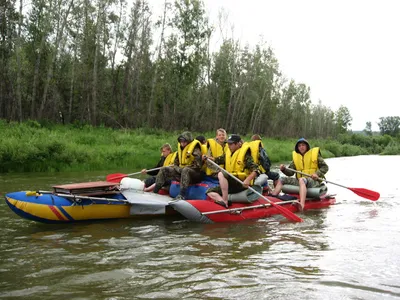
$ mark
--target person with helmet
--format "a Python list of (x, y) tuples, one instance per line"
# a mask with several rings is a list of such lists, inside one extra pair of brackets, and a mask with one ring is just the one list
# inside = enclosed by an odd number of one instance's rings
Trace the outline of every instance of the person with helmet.
[(161, 188), (170, 180), (175, 180), (180, 182), (180, 192), (174, 200), (184, 200), (189, 184), (200, 183), (204, 176), (201, 170), (203, 164), (201, 143), (197, 140), (193, 138), (191, 132), (185, 131), (178, 138), (178, 152), (174, 161), (174, 166), (166, 166), (161, 168), (156, 177), (155, 184), (154, 193), (158, 193)]
[[(294, 150), (292, 154), (293, 159), (289, 166), (289, 168), (311, 175), (310, 177), (288, 170), (285, 165), (281, 164), (280, 169), (287, 177), (281, 177), (276, 185), (272, 195), (278, 195), (281, 191), (284, 184), (294, 185), (299, 186), (300, 206), (300, 211), (302, 211), (304, 207), (307, 192), (307, 188), (319, 187), (321, 184), (320, 178), (324, 178), (329, 169), (329, 168), (321, 155), (319, 147), (311, 148), (308, 142), (305, 138), (300, 138), (296, 143)], [(296, 178), (289, 177), (294, 175), (296, 173)]]

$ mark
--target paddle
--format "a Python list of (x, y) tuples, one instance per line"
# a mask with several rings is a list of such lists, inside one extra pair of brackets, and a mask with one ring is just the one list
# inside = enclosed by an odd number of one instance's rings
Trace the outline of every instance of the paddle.
[[(251, 187), (250, 186), (247, 188), (261, 197), (274, 207), (284, 216), (288, 219), (295, 222), (302, 222), (303, 220), (289, 210), (279, 205), (265, 197), (260, 193)], [(206, 159), (212, 164), (219, 169), (224, 172), (232, 178), (237, 181), (243, 185), (244, 183), (238, 178), (233, 175), (210, 159), (208, 158)]]
[[(378, 200), (380, 198), (380, 194), (377, 192), (363, 188), (354, 188), (348, 187), (335, 183), (328, 181), (324, 179), (318, 179), (321, 181), (325, 181), (325, 182), (333, 184), (350, 190), (361, 197), (374, 201)], [(286, 169), (305, 176), (312, 177), (310, 174), (304, 173), (300, 171), (295, 170), (290, 168), (286, 168)]]
[[(138, 172), (127, 174), (120, 173), (110, 174), (106, 176), (106, 181), (111, 182), (120, 182), (122, 178), (131, 176), (141, 174), (141, 170), (140, 172)], [(161, 169), (163, 167), (158, 167), (145, 171), (153, 171)]]
[[(266, 208), (272, 206), (271, 204), (259, 204), (257, 205), (247, 206), (238, 208), (226, 209), (214, 211), (204, 212), (201, 214), (205, 215), (216, 214), (220, 213), (224, 213), (228, 212), (231, 213), (235, 213), (240, 212), (244, 210), (248, 210), (258, 208)], [(289, 200), (291, 201), (287, 201), (275, 202), (276, 205), (286, 204), (291, 203), (295, 203), (299, 201), (297, 200)]]

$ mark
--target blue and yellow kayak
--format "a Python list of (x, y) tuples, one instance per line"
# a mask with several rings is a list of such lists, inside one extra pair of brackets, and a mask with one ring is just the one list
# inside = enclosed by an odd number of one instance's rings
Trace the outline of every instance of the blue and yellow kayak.
[[(49, 223), (62, 223), (91, 220), (114, 219), (129, 218), (149, 216), (160, 216), (177, 213), (167, 205), (172, 198), (166, 195), (161, 195), (134, 190), (128, 190), (122, 191), (118, 189), (114, 189), (116, 185), (106, 182), (93, 182), (91, 183), (83, 183), (59, 186), (54, 187), (54, 192), (38, 191), (22, 191), (9, 193), (5, 195), (6, 202), (12, 211), (23, 218), (40, 222)], [(84, 192), (79, 194), (79, 191)]]

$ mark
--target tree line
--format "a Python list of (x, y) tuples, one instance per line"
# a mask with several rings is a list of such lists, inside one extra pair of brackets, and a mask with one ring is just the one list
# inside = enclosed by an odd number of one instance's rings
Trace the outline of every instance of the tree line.
[[(244, 133), (255, 132), (269, 136), (299, 137), (334, 137), (347, 131), (352, 121), (349, 110), (343, 105), (336, 112), (321, 103), (313, 104), (310, 98), (310, 87), (285, 77), (279, 67), (279, 63), (271, 47), (261, 40), (256, 46), (243, 45), (233, 38), (233, 33), (226, 30), (229, 25), (225, 15), (221, 11), (217, 24), (211, 25), (206, 15), (203, 2), (199, 0), (188, 0), (164, 1), (161, 16), (154, 16), (147, 0), (136, 0), (132, 3), (125, 0), (30, 0), (3, 0), (0, 10), (0, 58), (2, 71), (0, 75), (0, 118), (12, 121), (30, 120), (85, 124), (127, 128), (147, 127), (168, 130), (186, 129), (200, 132), (211, 131), (223, 126), (228, 132)], [(215, 33), (221, 37), (221, 43), (218, 49), (212, 49), (211, 42)]]

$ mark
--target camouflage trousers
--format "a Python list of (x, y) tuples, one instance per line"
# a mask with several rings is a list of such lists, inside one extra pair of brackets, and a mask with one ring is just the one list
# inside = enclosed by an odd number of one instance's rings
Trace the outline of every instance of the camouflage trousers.
[(176, 166), (171, 167), (162, 167), (156, 177), (156, 182), (155, 180), (156, 186), (155, 191), (157, 191), (169, 181), (175, 180), (180, 182), (180, 195), (185, 197), (188, 186), (192, 184), (200, 182), (203, 178), (203, 174), (200, 169), (188, 167), (181, 168)]
[[(283, 185), (284, 184), (298, 186), (299, 186), (299, 183), (297, 178), (289, 177), (281, 177), (280, 179)], [(319, 187), (321, 184), (321, 182), (319, 181), (314, 180), (311, 178), (307, 178), (303, 177), (302, 179), (304, 180), (305, 178), (306, 182), (306, 187), (309, 188)]]

